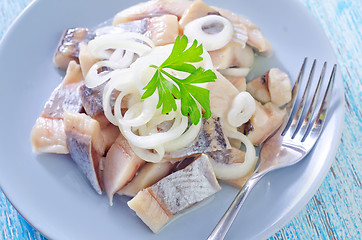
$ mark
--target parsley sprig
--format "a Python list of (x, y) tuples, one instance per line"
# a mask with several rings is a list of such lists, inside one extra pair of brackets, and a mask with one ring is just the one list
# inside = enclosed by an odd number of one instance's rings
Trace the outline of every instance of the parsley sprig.
[[(177, 109), (177, 107), (175, 99), (181, 99), (181, 111), (184, 116), (189, 116), (192, 123), (197, 125), (201, 117), (200, 111), (197, 105), (196, 101), (202, 106), (205, 111), (203, 117), (208, 119), (211, 115), (209, 95), (209, 90), (195, 85), (196, 84), (210, 82), (215, 82), (216, 76), (214, 72), (210, 70), (206, 70), (201, 67), (197, 68), (191, 63), (196, 63), (203, 60), (202, 56), (203, 50), (201, 43), (198, 47), (196, 39), (187, 50), (188, 40), (186, 36), (179, 37), (178, 35), (175, 41), (171, 54), (160, 66), (151, 65), (150, 67), (155, 68), (156, 71), (152, 78), (144, 88), (146, 90), (142, 96), (142, 100), (149, 97), (155, 92), (157, 88), (159, 97), (157, 108), (162, 107), (162, 113), (165, 114)], [(178, 71), (189, 73), (189, 75), (184, 79), (180, 79), (168, 73), (165, 69), (172, 69)]]

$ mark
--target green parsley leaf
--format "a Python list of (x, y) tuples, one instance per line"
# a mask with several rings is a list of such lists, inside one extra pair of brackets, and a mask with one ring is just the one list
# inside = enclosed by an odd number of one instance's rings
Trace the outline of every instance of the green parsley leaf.
[[(203, 51), (202, 44), (198, 45), (196, 39), (187, 50), (188, 40), (186, 36), (181, 37), (177, 36), (174, 46), (170, 55), (159, 67), (153, 65), (149, 66), (156, 69), (156, 71), (149, 83), (144, 88), (145, 91), (141, 98), (144, 99), (150, 97), (157, 89), (159, 97), (157, 108), (162, 107), (162, 113), (165, 114), (177, 109), (175, 99), (181, 99), (181, 111), (184, 116), (189, 116), (192, 123), (197, 125), (201, 117), (200, 111), (198, 107), (197, 102), (204, 108), (205, 112), (203, 116), (208, 119), (211, 115), (209, 95), (209, 90), (193, 84), (197, 84), (211, 82), (215, 81), (216, 77), (215, 73), (210, 70), (206, 70), (200, 67), (198, 68), (191, 64), (199, 62), (203, 60), (202, 55)], [(190, 73), (185, 79), (179, 79), (167, 72), (165, 69), (172, 69), (178, 71)]]

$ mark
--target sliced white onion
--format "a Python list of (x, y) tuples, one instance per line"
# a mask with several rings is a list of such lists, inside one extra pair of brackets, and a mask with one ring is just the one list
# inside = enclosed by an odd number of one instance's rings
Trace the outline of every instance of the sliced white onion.
[[(109, 34), (127, 34), (130, 32), (125, 32), (124, 28), (121, 27), (116, 25), (117, 26), (106, 26), (98, 28), (95, 31), (96, 36), (104, 35)], [(130, 33), (132, 33), (131, 31)]]
[[(216, 15), (207, 15), (209, 16), (202, 17), (194, 20), (187, 24), (184, 28), (184, 34), (192, 41), (196, 39), (199, 43), (202, 43), (203, 47), (208, 51), (213, 51), (219, 49), (223, 47), (232, 39), (234, 32), (232, 23), (227, 19), (223, 17)], [(216, 25), (220, 25), (218, 27), (223, 28), (218, 32), (209, 32), (209, 27), (212, 28)]]
[[(115, 34), (110, 34), (98, 36), (94, 39), (89, 42), (88, 47), (89, 51), (94, 57), (102, 59), (109, 59), (113, 53), (108, 50), (112, 49), (121, 49), (130, 51), (135, 53), (141, 56), (150, 51), (154, 45), (152, 41), (148, 38), (143, 35), (136, 33), (117, 33)], [(146, 43), (137, 42), (132, 39), (137, 39), (142, 41)], [(144, 44), (147, 43), (148, 45)]]
[(158, 100), (158, 96), (154, 94), (148, 98), (130, 107), (126, 112), (124, 117), (122, 116), (121, 109), (121, 105), (123, 97), (129, 93), (121, 92), (118, 96), (115, 103), (114, 110), (114, 115), (118, 121), (118, 125), (127, 126), (138, 127), (145, 124), (151, 120), (155, 113)]
[(202, 121), (201, 119), (197, 125), (192, 124), (187, 130), (187, 131), (177, 138), (172, 141), (165, 143), (164, 146), (166, 152), (171, 152), (184, 148), (188, 146), (197, 138), (202, 126)]
[(174, 111), (169, 112), (171, 113), (166, 114), (162, 114), (160, 109), (158, 109), (158, 114), (155, 114), (154, 116), (147, 124), (148, 127), (156, 127), (156, 129), (158, 125), (166, 121), (168, 121), (173, 120), (176, 116), (176, 112)]
[(248, 36), (247, 27), (244, 25), (237, 24), (239, 25), (234, 25), (234, 35), (232, 40), (240, 44), (241, 44), (242, 47), (245, 47), (248, 39)]
[(173, 140), (175, 139), (183, 133), (186, 129), (188, 125), (188, 118), (184, 116), (180, 115), (181, 116), (176, 117), (174, 122), (172, 126), (168, 131), (160, 133), (153, 134), (148, 136), (140, 136), (135, 134), (129, 126), (121, 125), (119, 126), (122, 133), (129, 142), (138, 147), (147, 149), (151, 149), (157, 146)]
[(212, 62), (212, 60), (210, 54), (206, 51), (205, 50), (207, 49), (204, 49), (202, 56), (203, 57), (202, 66), (205, 70), (212, 69), (210, 70), (214, 70), (214, 66)]
[(133, 61), (134, 57), (135, 54), (133, 52), (124, 50), (119, 48), (114, 51), (109, 60), (109, 61), (114, 63), (117, 69), (118, 67), (119, 69), (129, 67)]
[(228, 69), (223, 69), (219, 70), (220, 73), (227, 76), (244, 77), (245, 77), (249, 74), (250, 70), (250, 68), (226, 68)]
[(103, 93), (103, 105), (104, 113), (108, 120), (113, 124), (117, 126), (118, 126), (118, 122), (116, 118), (113, 113), (112, 104), (111, 105), (112, 94), (114, 90), (122, 91), (123, 96), (130, 94), (137, 92), (137, 91), (134, 86), (132, 76), (133, 76), (132, 72), (128, 69), (123, 69), (125, 70), (120, 70), (118, 71), (124, 73), (120, 75), (121, 76), (111, 78), (104, 88)]
[(148, 149), (142, 148), (135, 146), (132, 144), (130, 144), (131, 147), (138, 157), (148, 162), (158, 163), (159, 162), (162, 160), (165, 153), (165, 151), (162, 145), (156, 147), (152, 149)]
[(154, 65), (159, 66), (164, 62), (171, 52), (172, 48), (162, 47), (161, 48), (157, 47), (151, 52), (147, 55), (137, 59), (134, 63), (131, 64), (130, 68), (133, 70), (135, 79), (134, 80), (136, 86), (140, 93), (143, 94), (145, 85), (152, 79), (154, 73), (155, 73), (156, 69), (150, 67), (150, 65)]
[(118, 68), (118, 66), (112, 62), (107, 60), (103, 61), (100, 61), (94, 64), (89, 70), (86, 76), (85, 81), (85, 85), (89, 88), (93, 88), (98, 86), (102, 84), (111, 78), (115, 73), (114, 71), (109, 71), (98, 73), (98, 69), (105, 67), (113, 70)]
[(228, 113), (227, 118), (229, 124), (234, 127), (238, 127), (247, 122), (251, 117), (254, 114), (256, 107), (255, 99), (247, 92), (240, 92), (234, 99), (231, 108)]
[(245, 158), (243, 163), (236, 163), (226, 164), (217, 162), (210, 157), (210, 161), (213, 166), (214, 171), (217, 178), (225, 180), (236, 179), (243, 177), (249, 173), (257, 160), (256, 155), (255, 149), (253, 145), (249, 139), (243, 134), (239, 132), (226, 132), (227, 137), (239, 140), (245, 145), (246, 149)]
[[(146, 36), (142, 34), (135, 32), (125, 32), (113, 31), (115, 32), (111, 32), (108, 34), (97, 34), (97, 37), (94, 39), (101, 39), (99, 38), (105, 39), (109, 39), (111, 38), (121, 40), (131, 40), (136, 41), (143, 42), (150, 46), (152, 48), (156, 47), (155, 46), (152, 40)], [(94, 40), (93, 38), (92, 42)], [(103, 40), (98, 40), (101, 41)]]

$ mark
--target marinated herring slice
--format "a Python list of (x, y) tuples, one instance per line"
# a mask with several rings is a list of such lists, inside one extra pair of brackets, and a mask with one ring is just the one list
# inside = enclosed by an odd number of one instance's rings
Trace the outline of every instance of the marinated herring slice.
[(218, 14), (218, 12), (217, 11), (206, 4), (201, 0), (194, 0), (184, 12), (179, 22), (180, 23), (180, 27), (183, 28), (190, 22), (198, 18), (206, 16), (210, 14)]
[(69, 151), (66, 142), (66, 138), (64, 128), (64, 121), (61, 119), (53, 119), (49, 118), (39, 117), (36, 121), (32, 129), (31, 136), (31, 141), (34, 152), (49, 153), (65, 154), (69, 153)]
[(69, 64), (65, 77), (62, 82), (53, 92), (44, 107), (41, 116), (36, 121), (31, 132), (31, 142), (33, 147), (33, 151), (43, 153), (52, 153), (67, 154), (69, 151), (66, 142), (66, 138), (64, 130), (63, 114), (64, 110), (79, 112), (82, 110), (82, 105), (79, 94), (79, 88), (82, 84), (83, 78), (78, 64), (73, 61)]
[(236, 28), (242, 27), (243, 32), (245, 27), (246, 28), (248, 40), (247, 38), (247, 44), (255, 49), (259, 54), (266, 55), (270, 55), (272, 51), (272, 48), (270, 43), (265, 37), (262, 33), (259, 27), (252, 22), (251, 20), (244, 17), (238, 15), (228, 10), (216, 7), (212, 7), (214, 8), (223, 16), (229, 19), (233, 23)]
[(203, 126), (198, 136), (193, 143), (189, 146), (185, 148), (171, 152), (166, 152), (164, 158), (165, 159), (173, 162), (182, 160), (188, 157), (203, 153), (230, 148), (231, 148), (230, 144), (223, 132), (222, 125), (220, 121), (220, 117), (216, 117), (212, 116), (207, 120), (203, 117)]
[(220, 49), (214, 51), (210, 51), (209, 53), (212, 60), (213, 64), (216, 69), (221, 70), (231, 68), (250, 68), (253, 66), (255, 57), (254, 52), (251, 47), (247, 46), (243, 47), (238, 42), (230, 41), (226, 46)]
[(215, 116), (219, 117), (224, 127), (228, 123), (227, 118), (228, 113), (231, 107), (232, 103), (234, 99), (239, 93), (238, 89), (227, 79), (223, 75), (218, 72), (216, 72), (217, 79), (213, 82), (208, 83), (207, 87), (210, 92), (210, 105), (211, 111)]
[(178, 35), (179, 35), (179, 25), (177, 17), (174, 15), (164, 15), (162, 16), (150, 18), (148, 19), (147, 30), (144, 34), (151, 39), (156, 46), (161, 46), (173, 43)]
[[(93, 88), (88, 88), (84, 83), (80, 88), (80, 98), (86, 114), (94, 118), (96, 118), (104, 112), (103, 105), (103, 95), (104, 89), (107, 83), (106, 81), (105, 83), (104, 83)], [(116, 100), (120, 92), (116, 90), (112, 91), (110, 102), (111, 108), (113, 108)], [(128, 108), (128, 104), (129, 96), (125, 96), (122, 102), (121, 108), (123, 109), (127, 109)]]
[(105, 161), (103, 163), (103, 181), (105, 189), (110, 201), (110, 205), (113, 205), (113, 195), (128, 183), (131, 181), (140, 167), (145, 164), (145, 161), (138, 157), (122, 134), (119, 134), (119, 136), (111, 147), (107, 154)]
[(243, 131), (245, 135), (249, 138), (253, 145), (259, 145), (267, 139), (273, 132), (279, 128), (283, 121), (284, 117), (286, 117), (286, 109), (281, 109), (275, 105), (273, 103), (269, 102), (263, 105), (256, 101), (256, 109), (250, 120), (242, 127), (244, 127)]
[(129, 207), (136, 212), (136, 213), (151, 230), (156, 233), (170, 220), (184, 210), (200, 202), (214, 194), (221, 189), (217, 181), (207, 155), (202, 154), (191, 163), (190, 165), (183, 169), (169, 175), (150, 187), (141, 191), (132, 199), (128, 203)]
[(98, 122), (85, 114), (75, 113), (66, 111), (64, 114), (64, 123), (67, 143), (71, 157), (85, 176), (86, 176), (95, 190), (100, 194), (102, 193), (102, 188), (100, 176), (100, 160), (105, 152), (105, 145), (101, 130)]
[(120, 133), (120, 131), (118, 127), (110, 123), (108, 125), (104, 126), (97, 120), (99, 119), (94, 119), (96, 120), (100, 123), (101, 131), (102, 135), (104, 139), (106, 152), (107, 152), (114, 143), (118, 137)]
[(247, 83), (246, 82), (246, 78), (244, 77), (231, 76), (225, 75), (225, 79), (226, 77), (236, 88), (239, 92), (245, 92), (246, 90)]
[(74, 60), (74, 61), (78, 62), (79, 52), (79, 42), (87, 42), (91, 40), (95, 37), (95, 33), (87, 28), (70, 28), (65, 30), (63, 34), (60, 39), (58, 46), (53, 59), (54, 64), (58, 67), (62, 69), (66, 69), (70, 61)]
[(272, 68), (264, 74), (257, 78), (247, 83), (246, 90), (257, 100), (264, 104), (270, 101), (277, 106), (280, 107), (288, 103), (291, 99), (291, 82), (288, 75), (284, 72), (277, 68)]
[(56, 88), (54, 90), (45, 105), (41, 116), (46, 118), (63, 119), (63, 113), (65, 110), (73, 112), (80, 112), (83, 108), (80, 96), (80, 88), (83, 84), (83, 77), (81, 73), (80, 66), (76, 63), (73, 60), (69, 65), (65, 76), (61, 84)]
[(103, 91), (106, 83), (105, 83), (93, 88), (88, 88), (84, 83), (80, 88), (80, 98), (82, 103), (84, 107), (85, 112), (90, 116), (93, 117), (103, 112)]
[(119, 191), (117, 193), (121, 195), (125, 195), (133, 197), (140, 191), (154, 184), (171, 173), (174, 164), (173, 164), (169, 162), (162, 162), (158, 163), (147, 163), (138, 171), (136, 175), (132, 180), (131, 182), (130, 182)]

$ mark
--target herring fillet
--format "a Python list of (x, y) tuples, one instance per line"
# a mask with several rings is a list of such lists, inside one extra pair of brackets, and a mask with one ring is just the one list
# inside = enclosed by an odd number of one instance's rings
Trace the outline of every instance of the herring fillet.
[(82, 111), (83, 107), (79, 95), (79, 88), (83, 81), (83, 77), (81, 73), (80, 67), (75, 61), (71, 61), (68, 66), (66, 74), (61, 83), (58, 87), (54, 89), (51, 95), (45, 104), (42, 113), (36, 121), (31, 132), (31, 141), (34, 152), (45, 153), (52, 153), (67, 154), (69, 151), (67, 146), (64, 128), (63, 112), (67, 110), (69, 111), (78, 112)]
[(133, 179), (119, 191), (117, 193), (121, 195), (126, 195), (132, 197), (133, 197), (141, 190), (150, 186), (154, 184), (171, 173), (172, 169), (175, 165), (169, 162), (161, 162), (159, 163), (147, 163), (143, 166), (141, 168), (137, 173)]
[(224, 135), (221, 122), (220, 117), (215, 117), (213, 116), (207, 120), (203, 117), (203, 126), (198, 136), (195, 140), (191, 145), (185, 148), (171, 152), (166, 152), (163, 160), (174, 161), (179, 161), (191, 156), (195, 156), (199, 154), (209, 152), (231, 148), (228, 138)]
[(69, 151), (67, 146), (65, 133), (64, 128), (64, 121), (61, 119), (53, 119), (49, 118), (39, 117), (36, 121), (32, 129), (31, 134), (31, 139), (32, 147), (34, 152), (49, 153), (67, 154)]
[(193, 161), (190, 165), (183, 169), (173, 173), (162, 179), (155, 184), (141, 191), (132, 199), (128, 202), (128, 206), (132, 209), (153, 232), (156, 233), (169, 221), (176, 215), (209, 197), (221, 189), (215, 176), (211, 163), (210, 163), (207, 155), (202, 154)]
[(102, 185), (100, 177), (100, 160), (105, 152), (105, 145), (101, 130), (98, 122), (85, 114), (69, 112), (70, 111), (64, 111), (64, 122), (66, 138), (67, 143), (72, 160), (74, 161), (82, 172), (88, 179), (94, 189), (100, 194), (102, 194)]
[(103, 163), (104, 167), (103, 172), (103, 182), (105, 190), (108, 196), (110, 201), (110, 205), (113, 205), (113, 195), (128, 183), (132, 180), (139, 168), (145, 164), (145, 161), (138, 157), (122, 134), (120, 133), (118, 137), (115, 142), (111, 146)]

